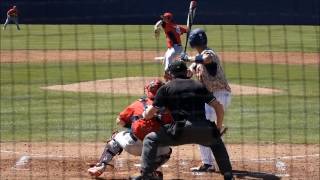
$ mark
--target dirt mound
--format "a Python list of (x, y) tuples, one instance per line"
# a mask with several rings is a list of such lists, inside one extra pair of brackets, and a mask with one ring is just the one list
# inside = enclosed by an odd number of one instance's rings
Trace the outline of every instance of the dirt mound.
[[(154, 79), (160, 79), (157, 77), (128, 77), (126, 78), (118, 78), (102, 80), (90, 81), (70, 84), (64, 85), (55, 85), (46, 87), (42, 87), (42, 89), (49, 90), (61, 91), (78, 92), (86, 92), (107, 93), (127, 95), (143, 95), (143, 88), (146, 83)], [(241, 85), (231, 84), (232, 94), (235, 95), (255, 95), (259, 94), (264, 95), (276, 93), (281, 93), (282, 91), (280, 90), (267, 88), (263, 88), (251, 86), (245, 86)]]
[[(80, 179), (78, 178), (91, 179), (86, 171), (88, 167), (86, 164), (96, 162), (104, 147), (103, 143), (18, 143), (11, 142), (0, 144), (0, 159), (1, 163), (0, 170), (0, 179), (63, 179)], [(247, 179), (279, 179), (285, 177), (292, 179), (320, 179), (319, 150), (319, 145), (269, 144), (229, 144), (228, 149), (235, 173), (239, 177)], [(164, 173), (165, 179), (191, 179), (204, 179), (221, 178), (221, 176), (215, 173), (190, 173), (189, 168), (197, 165), (200, 161), (198, 146), (194, 145), (186, 145), (173, 148), (173, 154), (168, 162), (161, 168)], [(106, 172), (102, 176), (103, 179), (127, 179), (129, 175), (139, 172), (140, 161), (139, 157), (132, 156), (124, 152), (120, 156), (116, 157), (112, 162), (115, 168), (109, 167)], [(16, 165), (21, 162), (21, 158), (25, 159), (24, 164)]]
[[(163, 56), (165, 52), (163, 51), (152, 51), (126, 50), (10, 50), (1, 50), (0, 55), (0, 63), (4, 63), (35, 62), (39, 63), (50, 62), (67, 62), (80, 61), (91, 62), (95, 61), (110, 62), (108, 61), (117, 62), (121, 62), (125, 61), (134, 62), (154, 62), (154, 58), (159, 56)], [(248, 63), (271, 64), (320, 64), (320, 53), (288, 52), (218, 52), (218, 54), (221, 58), (223, 62)]]

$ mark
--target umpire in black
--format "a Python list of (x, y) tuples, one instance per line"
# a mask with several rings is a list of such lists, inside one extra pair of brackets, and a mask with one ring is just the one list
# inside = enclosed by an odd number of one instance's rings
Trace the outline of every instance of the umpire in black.
[[(206, 88), (206, 87), (199, 82), (188, 78), (187, 75), (187, 65), (182, 61), (175, 61), (169, 66), (168, 71), (172, 78), (172, 80), (158, 90), (154, 100), (153, 106), (147, 109), (145, 113), (145, 118), (148, 119), (152, 118), (157, 112), (164, 108), (168, 108), (171, 112), (174, 120), (172, 124), (164, 126), (159, 132), (153, 132), (149, 134), (144, 138), (143, 145), (141, 175), (132, 179), (162, 179), (161, 173), (157, 172), (156, 169), (155, 162), (158, 146), (175, 146), (187, 144), (198, 144), (208, 146), (210, 147), (215, 157), (221, 173), (224, 177), (224, 179), (231, 179), (233, 178), (231, 165), (227, 151), (221, 137), (219, 127), (221, 128), (224, 114), (222, 106)], [(217, 116), (217, 125), (214, 123), (206, 120), (205, 111), (205, 103), (209, 104), (215, 109)]]

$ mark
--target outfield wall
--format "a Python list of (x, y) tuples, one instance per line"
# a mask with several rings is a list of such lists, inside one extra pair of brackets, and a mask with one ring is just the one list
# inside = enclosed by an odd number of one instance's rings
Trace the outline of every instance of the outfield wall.
[[(21, 23), (58, 24), (151, 24), (155, 22), (160, 13), (168, 10), (174, 12), (178, 23), (184, 23), (186, 19), (189, 0), (21, 0), (17, 1), (11, 0), (0, 0), (1, 21), (5, 21), (5, 12), (12, 4), (16, 4), (20, 9), (22, 15), (21, 18)], [(320, 4), (318, 0), (198, 0), (199, 4), (197, 15), (196, 22), (200, 24), (300, 24), (319, 24), (319, 8)]]

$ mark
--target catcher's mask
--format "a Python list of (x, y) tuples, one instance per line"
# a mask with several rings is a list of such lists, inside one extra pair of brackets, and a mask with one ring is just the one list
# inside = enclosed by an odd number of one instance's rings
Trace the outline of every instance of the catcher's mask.
[(153, 80), (151, 81), (147, 84), (145, 86), (145, 93), (148, 98), (153, 100), (159, 88), (163, 85), (165, 84), (160, 80)]

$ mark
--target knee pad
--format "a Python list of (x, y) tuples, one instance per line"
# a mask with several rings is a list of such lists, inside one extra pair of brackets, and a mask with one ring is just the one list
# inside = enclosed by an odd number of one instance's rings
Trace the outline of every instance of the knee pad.
[(102, 155), (99, 162), (100, 163), (108, 164), (112, 159), (114, 156), (119, 155), (120, 155), (123, 150), (123, 149), (118, 142), (114, 139), (113, 139), (109, 141), (106, 145)]

